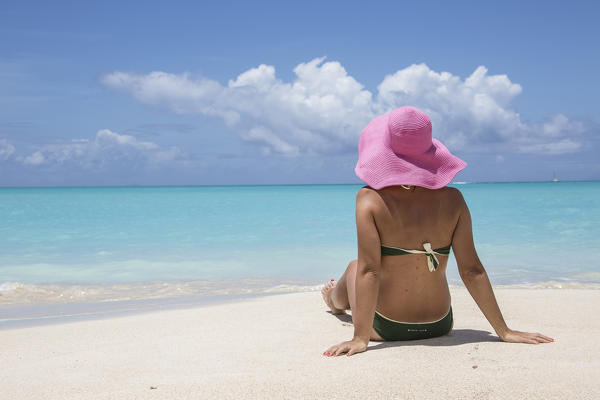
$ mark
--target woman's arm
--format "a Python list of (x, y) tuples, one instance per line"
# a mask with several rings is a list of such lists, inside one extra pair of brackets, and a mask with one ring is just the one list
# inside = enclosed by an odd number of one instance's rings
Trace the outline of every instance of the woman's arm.
[(356, 310), (352, 310), (354, 327), (354, 338), (359, 339), (368, 344), (371, 334), (379, 289), (379, 274), (381, 262), (381, 243), (373, 212), (374, 206), (372, 197), (375, 193), (368, 190), (360, 191), (357, 197), (356, 216), (358, 251), (356, 282)]
[(358, 251), (357, 271), (355, 280), (356, 296), (355, 306), (352, 310), (352, 317), (354, 325), (354, 335), (352, 340), (331, 347), (325, 352), (335, 356), (345, 353), (349, 356), (366, 350), (370, 340), (379, 289), (379, 274), (381, 259), (381, 245), (378, 231), (375, 222), (374, 212), (377, 194), (370, 189), (364, 188), (358, 192), (356, 203), (356, 216)]
[(505, 322), (496, 300), (487, 274), (476, 252), (473, 240), (471, 215), (465, 201), (460, 194), (460, 212), (458, 222), (453, 235), (452, 246), (457, 262), (460, 276), (469, 292), (497, 334), (503, 341), (512, 342), (530, 343), (534, 344), (554, 341), (553, 339), (538, 333), (519, 332), (509, 329)]

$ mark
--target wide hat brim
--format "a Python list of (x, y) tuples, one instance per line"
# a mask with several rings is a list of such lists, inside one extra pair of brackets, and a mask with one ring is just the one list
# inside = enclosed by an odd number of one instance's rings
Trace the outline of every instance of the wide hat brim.
[(439, 189), (449, 184), (459, 172), (466, 167), (467, 163), (455, 156), (439, 141), (433, 137), (431, 146), (423, 153), (409, 156), (395, 153), (390, 144), (388, 125), (389, 113), (373, 119), (363, 131), (359, 143), (359, 158), (355, 170), (356, 175), (369, 186), (375, 189), (396, 185), (413, 185), (433, 189)]

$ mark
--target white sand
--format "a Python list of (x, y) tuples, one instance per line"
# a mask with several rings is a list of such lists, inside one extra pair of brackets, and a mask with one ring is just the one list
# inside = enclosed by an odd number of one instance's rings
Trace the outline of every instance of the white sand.
[(555, 343), (535, 345), (510, 344), (499, 341), (465, 289), (452, 289), (455, 331), (452, 336), (414, 342), (372, 343), (367, 352), (351, 357), (326, 358), (320, 354), (329, 346), (351, 337), (353, 328), (327, 312), (318, 292), (288, 294), (191, 309), (169, 310), (102, 320), (93, 320), (35, 327), (0, 330), (0, 398), (5, 399), (264, 399), (398, 398), (406, 399), (596, 399), (600, 393), (600, 291), (580, 289), (498, 289), (496, 293), (508, 324), (514, 329), (539, 331), (556, 339)]

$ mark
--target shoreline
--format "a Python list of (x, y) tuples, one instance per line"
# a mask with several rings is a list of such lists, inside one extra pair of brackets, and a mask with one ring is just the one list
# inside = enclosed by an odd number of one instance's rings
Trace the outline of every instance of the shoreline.
[(24, 399), (73, 399), (162, 398), (279, 399), (326, 398), (330, 399), (389, 398), (503, 399), (508, 398), (548, 399), (589, 399), (600, 391), (597, 372), (600, 367), (600, 320), (590, 317), (600, 312), (600, 291), (580, 289), (547, 290), (495, 288), (496, 296), (509, 327), (525, 331), (537, 331), (555, 338), (555, 343), (532, 345), (500, 342), (464, 287), (451, 289), (455, 324), (451, 336), (408, 342), (371, 342), (368, 351), (351, 357), (328, 358), (321, 355), (326, 348), (352, 336), (353, 328), (348, 316), (336, 317), (328, 312), (318, 291), (248, 298), (238, 301), (181, 309), (169, 309), (109, 318), (0, 330), (0, 362), (7, 367), (0, 370), (3, 397)]
[(295, 279), (261, 278), (243, 278), (239, 279), (181, 280), (120, 283), (88, 284), (30, 284), (18, 282), (8, 282), (0, 283), (0, 312), (7, 307), (53, 304), (88, 303), (98, 303), (143, 300), (155, 300), (172, 298), (238, 295), (289, 293), (320, 290), (321, 285), (315, 281), (302, 281)]
[[(0, 304), (0, 330), (68, 323), (80, 321), (105, 319), (149, 313), (166, 310), (179, 310), (205, 307), (220, 304), (236, 303), (258, 298), (279, 295), (287, 295), (297, 293), (318, 293), (323, 285), (295, 286), (278, 285), (274, 287), (252, 291), (248, 291), (224, 293), (206, 293), (202, 294), (110, 300), (95, 300), (83, 301), (79, 299), (71, 301)], [(519, 291), (600, 291), (600, 283), (589, 283), (549, 281), (547, 282), (527, 283), (516, 285), (493, 285), (494, 291), (514, 290)], [(465, 285), (449, 284), (450, 291), (466, 291)]]
[(260, 297), (274, 296), (282, 293), (253, 293), (249, 294), (234, 294), (172, 297), (114, 301), (73, 303), (58, 303), (8, 306), (0, 307), (0, 331), (6, 330), (85, 321), (109, 319), (170, 310), (183, 310), (193, 308), (199, 308), (249, 300)]
[[(134, 300), (146, 300), (193, 296), (237, 295), (254, 294), (289, 293), (313, 291), (319, 291), (327, 279), (318, 280), (314, 279), (308, 280), (272, 278), (241, 278), (243, 279), (187, 280), (157, 281), (121, 283), (77, 284), (32, 284), (20, 282), (0, 282), (0, 310), (6, 307), (52, 304), (95, 303)], [(587, 280), (572, 279), (550, 280), (503, 284), (492, 284), (494, 288), (553, 289), (600, 289), (600, 273), (589, 273), (591, 279)], [(449, 288), (465, 287), (461, 281), (449, 280)]]

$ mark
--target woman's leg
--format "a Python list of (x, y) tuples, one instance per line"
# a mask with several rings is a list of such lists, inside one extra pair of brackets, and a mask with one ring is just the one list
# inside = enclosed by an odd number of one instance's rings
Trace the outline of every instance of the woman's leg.
[[(357, 260), (353, 260), (349, 264), (344, 273), (338, 282), (333, 280), (325, 284), (324, 288), (322, 290), (324, 301), (331, 310), (332, 314), (344, 314), (346, 310), (354, 308), (356, 303), (355, 286), (355, 282), (357, 270)], [(371, 340), (383, 341), (380, 335), (371, 327)]]
[(356, 269), (357, 261), (353, 260), (349, 264), (341, 278), (337, 282), (333, 280), (325, 284), (325, 286), (322, 291), (323, 297), (325, 302), (331, 310), (332, 314), (340, 314), (345, 313), (345, 310), (351, 309), (355, 303), (355, 287)]

